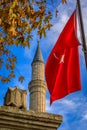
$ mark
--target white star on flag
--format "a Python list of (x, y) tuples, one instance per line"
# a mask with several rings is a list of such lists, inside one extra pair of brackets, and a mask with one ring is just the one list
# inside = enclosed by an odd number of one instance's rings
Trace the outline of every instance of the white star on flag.
[(64, 59), (65, 55), (63, 54), (60, 59), (60, 62), (58, 63), (64, 63)]

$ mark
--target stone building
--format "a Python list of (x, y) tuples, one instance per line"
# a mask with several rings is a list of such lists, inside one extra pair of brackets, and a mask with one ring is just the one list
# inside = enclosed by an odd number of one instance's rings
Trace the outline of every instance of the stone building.
[(30, 106), (29, 110), (26, 110), (26, 90), (21, 90), (17, 87), (13, 88), (14, 89), (9, 88), (6, 94), (4, 104), (6, 106), (1, 106), (0, 109), (0, 130), (57, 130), (58, 128), (61, 124), (62, 120), (62, 116), (60, 115), (50, 114), (46, 113), (46, 92), (47, 88), (46, 83), (44, 77), (44, 66), (45, 68), (44, 62), (40, 48), (39, 44), (38, 44), (34, 58), (32, 64), (32, 79), (30, 83), (29, 83), (30, 101)]

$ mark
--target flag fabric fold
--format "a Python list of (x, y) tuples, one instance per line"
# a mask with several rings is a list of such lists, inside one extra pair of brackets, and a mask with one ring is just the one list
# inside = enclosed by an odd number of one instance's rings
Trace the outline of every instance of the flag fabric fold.
[(50, 92), (50, 103), (51, 103), (56, 100), (60, 99), (71, 93), (76, 91), (81, 90), (80, 72), (79, 54), (78, 49), (79, 42), (76, 35), (77, 28), (76, 21), (76, 9), (72, 14), (70, 18), (66, 24), (57, 41), (48, 58), (45, 69), (46, 80), (49, 92)]

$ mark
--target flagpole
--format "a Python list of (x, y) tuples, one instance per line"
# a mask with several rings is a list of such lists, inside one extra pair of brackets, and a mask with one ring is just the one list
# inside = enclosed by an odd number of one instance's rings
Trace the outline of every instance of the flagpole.
[(79, 18), (80, 28), (81, 38), (83, 46), (84, 55), (85, 59), (86, 67), (87, 69), (87, 53), (86, 42), (84, 30), (83, 23), (82, 14), (80, 0), (77, 0), (77, 4), (78, 8)]

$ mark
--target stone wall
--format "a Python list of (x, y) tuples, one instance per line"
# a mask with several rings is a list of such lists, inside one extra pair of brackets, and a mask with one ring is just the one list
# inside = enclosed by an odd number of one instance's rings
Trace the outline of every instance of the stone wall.
[(57, 129), (60, 125), (62, 121), (62, 116), (58, 115), (51, 114), (45, 113), (36, 112), (28, 110), (22, 110), (15, 107), (11, 107), (3, 106), (5, 107), (0, 107), (0, 130), (57, 130)]

